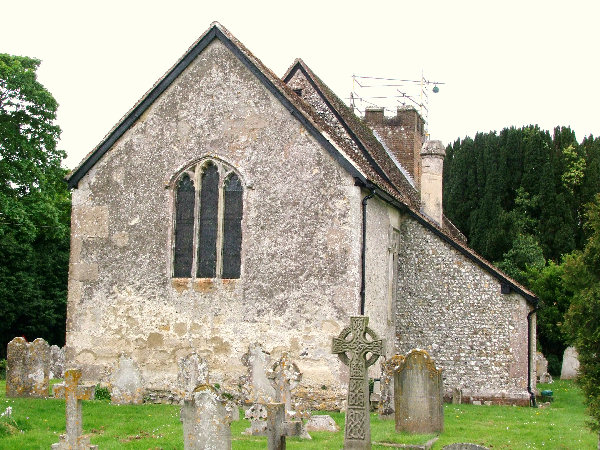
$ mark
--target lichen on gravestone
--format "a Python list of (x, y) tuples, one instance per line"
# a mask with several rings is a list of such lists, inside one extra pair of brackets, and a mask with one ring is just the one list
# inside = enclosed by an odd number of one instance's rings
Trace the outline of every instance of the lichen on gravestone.
[(184, 400), (184, 404), (181, 409), (181, 419), (183, 423), (184, 445), (185, 450), (196, 449), (227, 450), (231, 448), (230, 416), (226, 410), (223, 400), (215, 388), (207, 384), (202, 384), (197, 386), (190, 396)]
[(23, 337), (16, 337), (8, 343), (7, 350), (6, 391), (6, 397), (37, 397), (42, 398), (48, 396), (49, 388), (50, 347), (44, 339), (38, 338), (29, 344)]
[(133, 359), (123, 354), (121, 354), (117, 363), (111, 375), (110, 380), (109, 388), (111, 392), (111, 404), (142, 404), (145, 390), (142, 377), (137, 365)]
[(177, 381), (178, 389), (178, 395), (184, 399), (191, 399), (193, 392), (198, 385), (205, 385), (209, 384), (209, 369), (206, 360), (193, 352), (179, 360), (179, 368)]
[(397, 432), (422, 433), (441, 433), (444, 427), (443, 404), (443, 389), (442, 370), (436, 368), (433, 360), (425, 350), (414, 349), (408, 353), (394, 376), (395, 426)]

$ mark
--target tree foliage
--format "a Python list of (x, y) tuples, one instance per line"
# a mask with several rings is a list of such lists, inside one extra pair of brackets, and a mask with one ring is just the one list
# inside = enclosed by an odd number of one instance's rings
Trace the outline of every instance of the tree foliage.
[(561, 328), (571, 295), (561, 279), (561, 262), (563, 256), (582, 249), (585, 243), (584, 220), (584, 205), (592, 201), (600, 189), (600, 139), (591, 136), (578, 143), (574, 133), (569, 127), (556, 127), (552, 135), (536, 126), (505, 128), (501, 132), (479, 133), (472, 139), (467, 137), (448, 146), (444, 170), (444, 209), (447, 216), (467, 237), (472, 248), (496, 264), (511, 277), (532, 289), (540, 297), (542, 309), (538, 315), (539, 342), (548, 359), (560, 360), (568, 339)]
[(564, 279), (569, 287), (574, 293), (566, 318), (566, 330), (578, 351), (580, 364), (578, 382), (583, 390), (592, 420), (590, 424), (593, 429), (600, 432), (600, 193), (593, 203), (589, 204), (585, 210), (586, 228), (589, 237), (583, 250), (575, 252), (566, 259), (564, 265), (565, 274)]
[(56, 148), (61, 129), (54, 123), (58, 104), (51, 94), (38, 82), (36, 74), (40, 61), (32, 58), (0, 54), (0, 309), (3, 319), (0, 323), (0, 358), (5, 355), (7, 342), (16, 336), (24, 336), (28, 339), (42, 337), (53, 343), (62, 344), (64, 340), (69, 241), (70, 195), (63, 180), (67, 171), (60, 166), (66, 154)]

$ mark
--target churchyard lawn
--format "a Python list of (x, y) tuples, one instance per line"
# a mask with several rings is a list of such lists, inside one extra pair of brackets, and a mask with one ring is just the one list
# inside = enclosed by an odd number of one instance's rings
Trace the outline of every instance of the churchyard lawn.
[[(555, 401), (547, 408), (532, 408), (501, 406), (458, 405), (446, 404), (444, 408), (445, 430), (433, 447), (434, 450), (454, 442), (472, 442), (492, 448), (517, 449), (596, 449), (598, 437), (584, 426), (586, 418), (581, 392), (571, 381), (558, 381), (550, 385), (539, 385), (539, 389), (553, 389)], [(113, 406), (106, 400), (84, 401), (83, 408), (84, 432), (92, 434), (91, 443), (99, 445), (101, 449), (183, 449), (182, 425), (179, 420), (180, 406), (147, 404), (141, 405)], [(5, 399), (5, 381), (0, 381), (0, 414), (5, 413), (8, 407), (12, 408), (11, 416), (0, 417), (0, 449), (48, 449), (52, 443), (58, 442), (58, 436), (65, 431), (65, 402), (59, 399)], [(381, 421), (372, 413), (371, 420), (373, 449), (391, 449), (378, 443), (424, 443), (435, 436), (412, 436), (394, 433), (394, 421)], [(289, 449), (342, 449), (344, 414), (330, 413), (342, 429), (339, 433), (311, 432), (312, 441), (303, 441), (297, 438), (287, 438)], [(244, 436), (240, 433), (250, 425), (246, 419), (232, 423), (233, 449), (266, 449), (266, 437)]]

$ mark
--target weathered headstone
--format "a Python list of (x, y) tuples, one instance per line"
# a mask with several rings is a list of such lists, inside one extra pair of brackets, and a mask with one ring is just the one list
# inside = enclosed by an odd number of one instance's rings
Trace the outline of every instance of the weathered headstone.
[(394, 419), (394, 374), (400, 367), (404, 360), (404, 356), (402, 355), (396, 354), (381, 364), (381, 390), (380, 399), (378, 407), (378, 414), (381, 419), (388, 420)]
[(65, 358), (64, 347), (59, 347), (56, 345), (52, 345), (50, 348), (50, 356), (49, 377), (50, 379), (57, 378), (64, 378), (64, 368)]
[(379, 357), (383, 352), (383, 341), (379, 339), (373, 330), (368, 327), (368, 316), (353, 316), (351, 320), (351, 324), (343, 329), (338, 337), (332, 339), (332, 353), (337, 354), (341, 361), (350, 368), (345, 426), (344, 449), (366, 449), (371, 447), (370, 430), (370, 407), (369, 396), (368, 367), (376, 362)]
[(35, 339), (32, 343), (28, 343), (23, 337), (16, 337), (8, 343), (7, 352), (6, 391), (6, 397), (47, 397), (49, 390), (49, 373), (50, 351), (48, 343), (44, 340), (40, 338)]
[(319, 431), (339, 432), (340, 428), (330, 415), (312, 415), (306, 424), (306, 431)]
[(94, 398), (94, 385), (79, 385), (79, 381), (81, 377), (81, 371), (77, 369), (66, 370), (64, 383), (53, 386), (53, 393), (56, 398), (65, 398), (66, 420), (66, 434), (61, 435), (59, 443), (52, 444), (52, 449), (61, 450), (73, 450), (98, 449), (98, 445), (91, 445), (89, 441), (91, 437), (82, 434), (82, 400), (89, 400)]
[(143, 404), (144, 386), (141, 374), (135, 362), (129, 357), (121, 355), (115, 369), (112, 374), (110, 380), (111, 404)]
[(231, 449), (231, 433), (229, 416), (219, 395), (215, 388), (207, 384), (197, 386), (190, 397), (185, 399), (181, 412), (181, 419), (183, 423), (184, 441), (184, 449), (191, 450), (209, 449), (214, 450), (226, 450)]
[(569, 347), (564, 350), (561, 372), (561, 379), (573, 379), (577, 376), (579, 368), (579, 363), (577, 350), (573, 347)]
[(191, 354), (179, 360), (178, 384), (179, 390), (178, 395), (184, 399), (191, 399), (194, 392), (197, 386), (209, 384), (209, 370), (206, 361), (195, 353), (191, 353)]
[(461, 404), (462, 402), (462, 391), (460, 388), (456, 387), (452, 389), (452, 404)]
[(242, 356), (242, 363), (248, 367), (248, 372), (246, 377), (243, 381), (243, 387), (246, 391), (248, 403), (267, 403), (274, 402), (276, 397), (276, 393), (270, 381), (267, 377), (267, 373), (271, 365), (270, 357), (268, 353), (263, 350), (261, 344), (254, 344), (249, 346), (248, 352)]
[(403, 363), (395, 375), (394, 385), (395, 391), (395, 426), (397, 432), (422, 433), (439, 433), (443, 431), (443, 391), (442, 370), (436, 368), (434, 362), (425, 350), (412, 350), (407, 355)]
[(288, 353), (284, 352), (281, 357), (271, 368), (267, 373), (267, 377), (275, 389), (275, 401), (279, 403), (285, 403), (286, 420), (293, 418), (292, 399), (292, 390), (296, 388), (302, 379), (302, 374), (295, 363), (290, 359)]
[(307, 418), (311, 415), (301, 410), (300, 406), (292, 401), (292, 390), (296, 388), (302, 379), (302, 374), (296, 364), (292, 361), (287, 352), (284, 352), (281, 357), (271, 368), (267, 373), (267, 377), (275, 389), (275, 402), (285, 404), (285, 418), (287, 429), (291, 433), (297, 429), (297, 436), (307, 439), (311, 439), (310, 435), (306, 431), (302, 421), (303, 418)]

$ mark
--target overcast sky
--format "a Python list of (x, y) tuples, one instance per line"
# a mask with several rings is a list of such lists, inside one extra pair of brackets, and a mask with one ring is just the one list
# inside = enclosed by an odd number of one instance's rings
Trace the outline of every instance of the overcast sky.
[[(414, 80), (424, 79), (442, 82), (439, 93), (433, 95), (429, 84), (428, 127), (431, 138), (448, 143), (479, 131), (500, 130), (505, 127), (535, 124), (550, 131), (557, 125), (571, 125), (579, 140), (588, 135), (600, 136), (600, 112), (599, 1), (399, 1), (205, 1), (129, 1), (5, 0), (1, 1), (0, 52), (40, 58), (39, 79), (59, 102), (58, 123), (62, 129), (60, 147), (67, 151), (66, 166), (73, 169), (133, 105), (216, 19), (280, 77), (298, 56), (342, 98), (347, 99), (353, 88), (352, 75)], [(420, 87), (405, 83), (400, 89), (420, 102)], [(376, 89), (353, 86), (361, 96), (374, 95)], [(393, 107), (397, 98), (374, 100)], [(384, 95), (399, 95), (395, 87), (388, 87)]]

